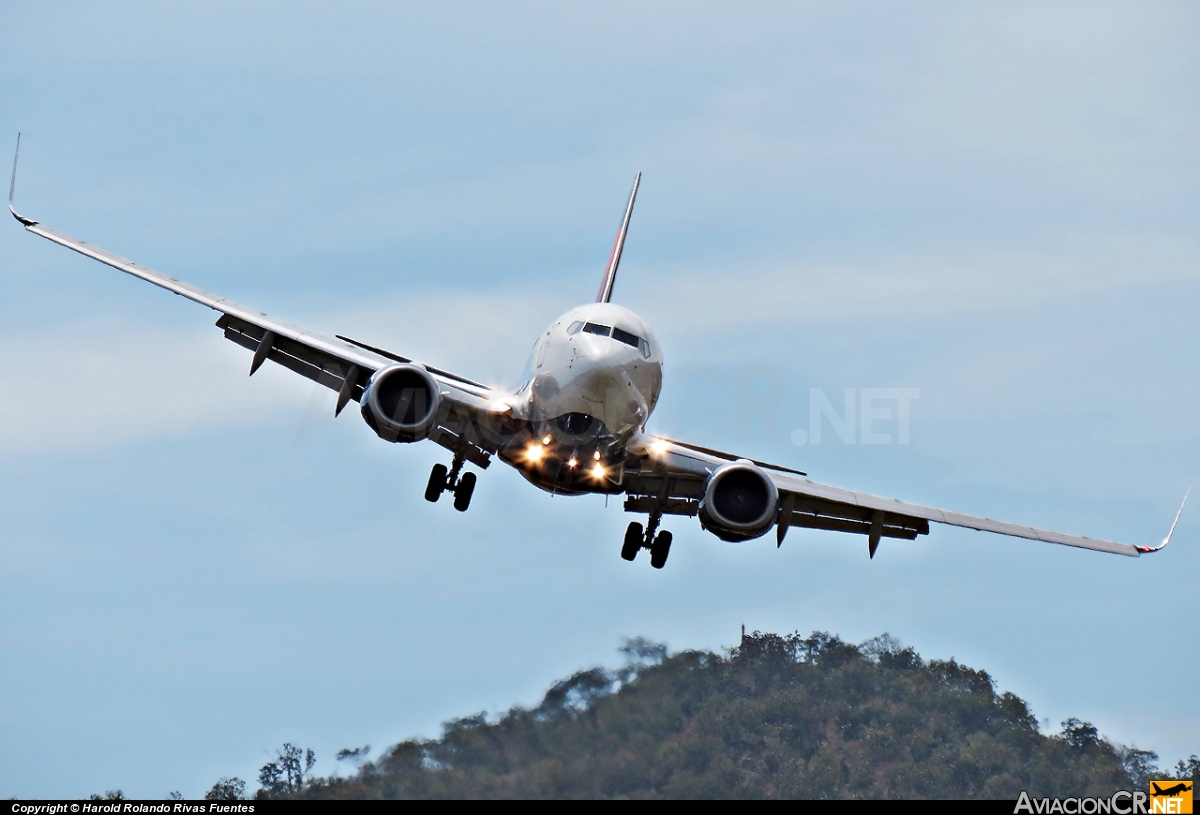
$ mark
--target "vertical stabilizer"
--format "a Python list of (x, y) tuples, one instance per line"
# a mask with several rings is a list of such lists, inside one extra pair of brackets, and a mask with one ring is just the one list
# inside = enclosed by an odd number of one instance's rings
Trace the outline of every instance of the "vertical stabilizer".
[(641, 176), (640, 170), (636, 175), (633, 187), (623, 219), (615, 240), (605, 273), (595, 302), (606, 302), (610, 301), (617, 271), (620, 261)]

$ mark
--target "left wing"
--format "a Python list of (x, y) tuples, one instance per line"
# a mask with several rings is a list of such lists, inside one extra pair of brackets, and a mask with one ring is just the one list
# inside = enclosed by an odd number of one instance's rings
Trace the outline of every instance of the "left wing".
[[(872, 557), (881, 538), (914, 539), (929, 532), (931, 522), (1133, 557), (1160, 549), (1168, 543), (1176, 525), (1158, 547), (1139, 546), (1056, 532), (913, 504), (811, 481), (801, 473), (763, 463), (740, 460), (758, 466), (774, 483), (780, 494), (780, 510), (776, 537), (780, 544), (790, 526), (848, 532), (867, 535)], [(626, 469), (626, 510), (640, 512), (660, 511), (666, 514), (696, 515), (707, 478), (718, 468), (737, 459), (732, 455), (663, 439), (645, 436), (638, 438), (630, 450), (635, 460)]]

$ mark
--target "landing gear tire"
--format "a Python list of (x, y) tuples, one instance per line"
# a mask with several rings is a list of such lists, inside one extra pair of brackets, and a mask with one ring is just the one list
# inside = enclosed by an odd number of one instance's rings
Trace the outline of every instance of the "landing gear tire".
[(621, 552), (621, 557), (628, 561), (633, 561), (641, 548), (644, 532), (642, 524), (637, 522), (631, 522), (627, 528)]
[(468, 509), (476, 482), (477, 478), (475, 474), (471, 472), (467, 472), (461, 476), (458, 484), (454, 490), (454, 500), (453, 505), (456, 510), (464, 512)]
[(651, 548), (651, 565), (657, 569), (662, 569), (667, 561), (672, 540), (672, 533), (668, 531), (663, 531), (658, 534)]
[(445, 489), (447, 480), (448, 470), (446, 466), (442, 464), (435, 464), (432, 469), (425, 492), (425, 499), (430, 502), (437, 502)]

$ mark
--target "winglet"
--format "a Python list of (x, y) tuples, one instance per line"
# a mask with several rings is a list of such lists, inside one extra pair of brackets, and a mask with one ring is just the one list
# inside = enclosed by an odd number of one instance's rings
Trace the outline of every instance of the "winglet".
[(8, 197), (10, 211), (14, 217), (26, 227), (34, 226), (38, 223), (17, 213), (13, 206), (17, 165), (19, 154), (20, 134), (18, 132), (16, 150), (14, 154), (14, 159), (10, 184), (9, 199)]
[(635, 180), (621, 226), (617, 234), (606, 270), (595, 302), (606, 303), (610, 301), (617, 271), (620, 261), (641, 176), (640, 170), (636, 175)]
[(1188, 490), (1175, 517), (1168, 534), (1159, 546), (1151, 547), (1136, 546), (1139, 553), (1147, 553), (1159, 551), (1165, 547), (1169, 543), (1190, 493), (1194, 484), (1188, 488)]

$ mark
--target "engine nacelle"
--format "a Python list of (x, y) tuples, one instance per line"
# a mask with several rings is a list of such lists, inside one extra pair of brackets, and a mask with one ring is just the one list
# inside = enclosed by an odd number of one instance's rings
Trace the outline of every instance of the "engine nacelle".
[(436, 381), (424, 368), (413, 364), (399, 364), (377, 371), (371, 378), (361, 398), (361, 412), (364, 419), (380, 438), (388, 441), (409, 443), (425, 439), (432, 429), (440, 406), (441, 395)]
[(766, 533), (776, 522), (779, 510), (779, 496), (776, 486), (766, 473), (749, 461), (739, 461), (719, 467), (708, 479), (697, 511), (703, 527), (723, 540), (734, 542), (756, 538)]

